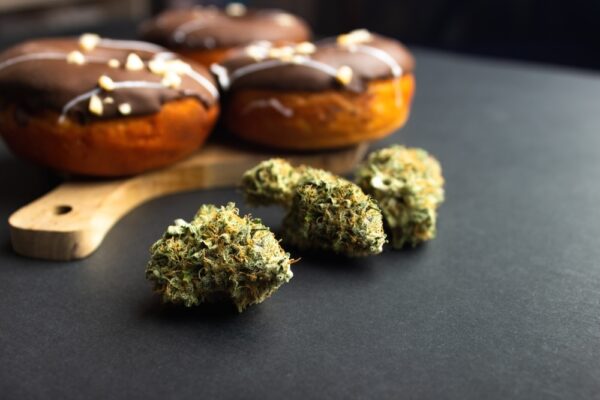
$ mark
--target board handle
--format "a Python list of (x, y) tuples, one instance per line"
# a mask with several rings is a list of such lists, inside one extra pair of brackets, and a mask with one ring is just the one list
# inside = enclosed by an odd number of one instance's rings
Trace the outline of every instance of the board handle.
[(122, 181), (99, 183), (64, 183), (44, 196), (13, 213), (9, 218), (12, 245), (15, 251), (21, 255), (52, 260), (66, 260), (82, 258), (87, 256), (99, 246), (107, 232), (122, 215), (127, 212), (127, 204), (113, 201), (113, 195), (118, 194)]
[[(171, 167), (125, 179), (102, 181), (67, 182), (12, 214), (9, 219), (12, 246), (17, 253), (25, 256), (49, 260), (72, 260), (86, 257), (99, 247), (109, 230), (126, 214), (142, 203), (154, 198), (174, 193), (207, 188), (230, 187), (239, 184), (242, 173), (262, 160), (272, 157), (272, 154), (249, 153), (224, 146), (212, 144), (190, 158)], [(299, 154), (288, 157), (293, 163), (301, 163), (327, 169), (342, 174), (350, 172), (365, 155), (368, 145), (363, 144), (352, 148), (320, 154)]]

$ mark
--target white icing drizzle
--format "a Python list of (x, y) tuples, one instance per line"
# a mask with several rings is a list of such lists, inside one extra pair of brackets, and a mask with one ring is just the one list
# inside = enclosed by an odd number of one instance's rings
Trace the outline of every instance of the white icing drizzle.
[[(11, 66), (20, 63), (35, 60), (67, 60), (68, 54), (64, 53), (54, 52), (44, 52), (40, 53), (25, 54), (9, 59), (0, 62), (0, 70)], [(101, 63), (107, 63), (109, 59), (97, 57), (86, 56), (86, 62)]]
[(402, 68), (399, 64), (390, 54), (383, 50), (370, 46), (359, 44), (360, 45), (355, 45), (355, 49), (359, 52), (366, 54), (378, 59), (384, 63), (389, 66), (393, 76), (397, 78), (402, 75)]
[[(74, 98), (68, 102), (63, 108), (61, 114), (59, 118), (59, 123), (63, 123), (65, 121), (68, 111), (78, 103), (86, 100), (95, 95), (99, 94), (103, 90), (99, 88), (95, 88)], [(114, 86), (113, 90), (128, 88), (138, 88), (159, 89), (163, 89), (166, 87), (160, 83), (143, 81), (123, 81), (121, 82), (114, 82)]]
[[(218, 89), (212, 82), (196, 71), (192, 68), (189, 69), (191, 70), (184, 72), (184, 74), (195, 81), (206, 89), (216, 101), (220, 96)], [(163, 52), (157, 53), (154, 57), (154, 59), (177, 59), (177, 54), (170, 52)]]
[(67, 55), (63, 53), (53, 52), (49, 52), (45, 53), (27, 54), (8, 59), (0, 63), (0, 70), (13, 65), (23, 62), (33, 60), (45, 59), (49, 60), (51, 59), (62, 60), (66, 60)]
[(192, 69), (184, 74), (198, 83), (202, 86), (212, 95), (215, 100), (219, 98), (219, 94), (218, 90), (215, 85), (202, 75)]
[[(139, 42), (135, 40), (119, 40), (103, 39), (99, 42), (101, 46), (106, 41), (114, 44), (127, 43), (131, 45), (139, 44), (144, 45), (149, 45), (147, 50), (152, 52), (159, 51), (152, 57), (155, 59), (169, 60), (176, 59), (177, 55), (174, 52), (166, 51), (161, 47), (149, 43)], [(184, 72), (184, 75), (190, 78), (208, 91), (215, 100), (219, 99), (219, 92), (214, 84), (192, 68), (188, 71)], [(124, 47), (113, 47), (118, 48), (136, 50), (144, 50), (141, 48)], [(156, 50), (148, 50), (151, 46)]]
[(140, 41), (130, 40), (124, 40), (106, 39), (102, 38), (98, 44), (98, 47), (111, 48), (116, 49), (133, 50), (144, 51), (153, 53), (160, 52), (158, 53), (164, 52), (164, 48), (153, 44)]
[[(385, 64), (390, 68), (393, 77), (398, 78), (402, 76), (403, 70), (399, 63), (387, 52), (381, 49), (363, 44), (349, 44), (346, 48), (351, 51), (357, 51), (371, 56), (379, 60)], [(399, 108), (403, 102), (401, 91), (400, 83), (398, 82), (395, 87), (396, 95), (396, 103)], [(326, 38), (315, 42), (318, 45), (325, 45), (333, 42), (332, 38)]]
[(289, 118), (293, 116), (294, 112), (292, 109), (285, 106), (278, 100), (274, 98), (270, 98), (266, 100), (264, 99), (254, 101), (245, 106), (242, 112), (243, 115), (247, 114), (255, 109), (260, 108), (272, 108), (285, 117)]
[(288, 64), (278, 60), (269, 60), (254, 64), (250, 64), (242, 67), (236, 70), (231, 74), (229, 76), (229, 83), (231, 84), (237, 79), (245, 75), (251, 74), (258, 71), (266, 69), (278, 67), (284, 65)]
[[(19, 56), (0, 62), (0, 70), (19, 63), (34, 60), (64, 60), (66, 61), (68, 54), (55, 52), (48, 52), (44, 53), (39, 53), (27, 54)], [(205, 88), (215, 100), (219, 98), (219, 93), (215, 85), (201, 74), (192, 69), (188, 71), (184, 72), (184, 74)], [(86, 56), (86, 62), (101, 63), (108, 63), (109, 59), (91, 56)], [(174, 58), (174, 54), (169, 52), (156, 53), (156, 58)]]
[(307, 58), (299, 64), (303, 65), (319, 70), (331, 76), (336, 77), (337, 77), (338, 70), (335, 68), (327, 64)]
[(215, 63), (210, 66), (210, 68), (211, 72), (215, 75), (216, 75), (219, 82), (222, 88), (225, 89), (229, 88), (230, 84), (229, 73), (228, 75), (228, 70), (219, 64)]
[[(172, 59), (177, 57), (173, 52), (165, 52), (163, 48), (154, 45), (136, 41), (126, 41), (106, 39), (102, 39), (99, 46), (123, 49), (139, 50), (152, 52), (159, 51), (153, 58), (160, 59)], [(62, 60), (66, 61), (68, 57), (68, 53), (52, 52), (43, 52), (39, 53), (25, 54), (0, 62), (0, 70), (24, 62), (36, 60)], [(215, 100), (219, 98), (219, 92), (215, 85), (202, 75), (190, 67), (189, 71), (182, 73), (206, 89)], [(128, 88), (164, 88), (164, 84), (141, 81), (126, 81), (124, 82), (115, 82), (115, 89)], [(76, 104), (91, 97), (101, 91), (97, 88), (74, 98), (65, 105), (59, 118), (60, 123), (64, 122), (67, 112)], [(107, 63), (111, 59), (86, 55), (85, 63)]]
[[(205, 88), (211, 95), (215, 100), (219, 99), (219, 94), (218, 90), (215, 85), (206, 78), (201, 74), (197, 72), (192, 68), (188, 71), (184, 72), (184, 74)], [(166, 51), (162, 51), (155, 54), (153, 58), (156, 59), (166, 60), (173, 59), (177, 59), (176, 54), (171, 52)]]
[[(383, 50), (367, 45), (359, 44), (357, 45), (351, 45), (349, 49), (369, 55), (381, 61), (389, 67), (394, 78), (398, 78), (402, 76), (403, 71), (401, 66), (399, 64), (390, 54)], [(398, 81), (395, 85), (395, 89), (396, 103), (398, 107), (402, 106), (403, 101), (400, 84)]]
[(331, 66), (321, 62), (306, 58), (303, 58), (301, 61), (292, 63), (293, 62), (286, 62), (279, 60), (270, 60), (259, 63), (248, 65), (235, 70), (229, 77), (230, 84), (245, 75), (251, 74), (262, 70), (280, 67), (280, 66), (295, 65), (300, 65), (319, 70), (330, 76), (336, 77), (337, 73), (337, 69)]
[(189, 33), (202, 29), (205, 25), (206, 21), (202, 19), (193, 19), (195, 20), (188, 21), (180, 25), (174, 30), (173, 35), (174, 40), (178, 43), (182, 43), (186, 38)]
[(175, 59), (177, 58), (175, 54), (173, 52), (167, 51), (162, 51), (158, 53), (157, 53), (152, 57), (155, 59), (159, 59), (164, 60)]

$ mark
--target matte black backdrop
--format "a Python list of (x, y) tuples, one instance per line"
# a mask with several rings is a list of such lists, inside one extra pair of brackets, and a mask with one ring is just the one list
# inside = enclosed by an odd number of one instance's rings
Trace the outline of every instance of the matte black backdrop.
[[(250, 5), (264, 7), (281, 7), (300, 14), (309, 20), (319, 35), (332, 35), (358, 27), (366, 27), (378, 32), (399, 38), (409, 43), (468, 53), (497, 56), (600, 69), (600, 2), (591, 0), (326, 0), (251, 0), (242, 2)], [(207, 0), (154, 0), (154, 12), (166, 7), (205, 3), (225, 4), (229, 1)]]

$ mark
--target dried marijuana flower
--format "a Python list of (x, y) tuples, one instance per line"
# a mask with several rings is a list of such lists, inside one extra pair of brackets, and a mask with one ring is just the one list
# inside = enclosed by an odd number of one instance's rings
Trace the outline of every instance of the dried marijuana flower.
[(249, 203), (256, 205), (279, 204), (289, 209), (283, 223), (283, 233), (285, 241), (301, 249), (328, 250), (351, 257), (367, 256), (380, 253), (386, 240), (381, 213), (376, 203), (357, 186), (351, 182), (323, 170), (304, 166), (294, 168), (286, 160), (272, 159), (261, 163), (244, 174), (242, 181), (242, 188)]
[(388, 229), (391, 234), (393, 247), (399, 249), (407, 245), (415, 246), (420, 243), (435, 238), (436, 232), (437, 208), (444, 200), (444, 183), (439, 162), (424, 150), (416, 148), (408, 148), (398, 145), (371, 153), (364, 163), (359, 166), (356, 175), (357, 184), (377, 201), (381, 209)]
[(245, 172), (243, 176), (241, 185), (247, 202), (252, 205), (261, 205), (265, 206), (277, 204), (288, 207), (290, 205), (294, 189), (302, 177), (300, 173), (293, 166), (283, 159), (271, 159), (262, 162), (255, 167)]
[(289, 254), (284, 251), (272, 232), (257, 219), (253, 219), (249, 216), (239, 216), (239, 211), (232, 202), (223, 208), (212, 205), (203, 205), (190, 223), (178, 218), (151, 248), (151, 258), (146, 267), (146, 278), (153, 282), (155, 291), (161, 294), (164, 302), (180, 303), (189, 306), (224, 299), (230, 299), (241, 313), (249, 305), (261, 303), (282, 285), (290, 280), (293, 275), (290, 266), (291, 262)]
[(386, 239), (383, 229), (382, 214), (375, 202), (361, 191), (359, 187), (350, 182), (340, 178), (335, 182), (331, 182), (326, 179), (312, 178), (304, 181), (296, 188), (289, 211), (284, 220), (284, 237), (288, 243), (302, 249), (311, 249), (330, 250), (336, 253), (352, 257), (358, 257), (372, 255), (381, 253)]

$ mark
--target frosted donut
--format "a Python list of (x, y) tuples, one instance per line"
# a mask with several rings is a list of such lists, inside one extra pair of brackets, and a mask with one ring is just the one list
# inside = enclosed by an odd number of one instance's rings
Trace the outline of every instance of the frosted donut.
[(0, 134), (13, 152), (42, 165), (71, 173), (98, 176), (116, 176), (133, 174), (170, 164), (190, 154), (204, 142), (216, 120), (219, 112), (218, 95), (214, 79), (203, 67), (187, 63), (163, 48), (149, 43), (103, 39), (91, 33), (77, 38), (43, 39), (26, 42), (0, 53)]
[(383, 138), (401, 127), (408, 118), (415, 85), (413, 56), (398, 42), (361, 29), (317, 44), (305, 43), (294, 46), (275, 47), (267, 43), (251, 45), (210, 68), (228, 94), (225, 115), (226, 124), (232, 132), (249, 141), (276, 148), (302, 150), (335, 148)]
[(249, 44), (255, 41), (269, 41), (280, 44), (292, 42), (302, 42), (310, 39), (310, 30), (307, 24), (298, 17), (284, 11), (271, 9), (248, 9), (240, 3), (231, 3), (223, 11), (213, 6), (165, 11), (152, 20), (147, 21), (140, 26), (141, 39), (159, 44), (200, 63), (208, 67), (213, 63), (221, 61), (231, 49)]

